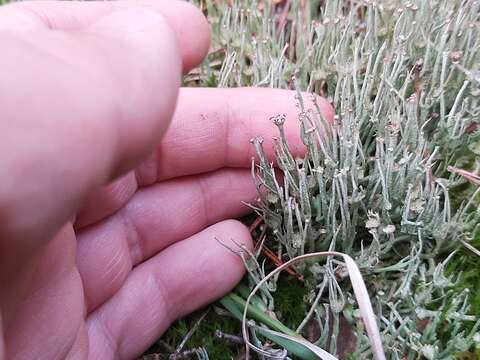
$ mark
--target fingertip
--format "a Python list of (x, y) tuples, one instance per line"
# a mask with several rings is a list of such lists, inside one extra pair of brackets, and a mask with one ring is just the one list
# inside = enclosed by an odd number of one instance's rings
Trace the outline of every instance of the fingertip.
[(202, 62), (203, 58), (207, 55), (210, 45), (210, 31), (208, 22), (205, 16), (197, 7), (190, 3), (182, 1), (175, 1), (168, 3), (148, 0), (141, 3), (147, 4), (164, 15), (167, 20), (174, 31), (176, 35), (182, 57), (183, 71), (187, 72)]
[(222, 242), (224, 240), (225, 250), (235, 257), (234, 262), (241, 264), (242, 269), (242, 275), (245, 271), (243, 264), (239, 255), (235, 253), (236, 251), (240, 252), (251, 251), (253, 250), (253, 240), (247, 226), (241, 222), (237, 220), (230, 219), (217, 224), (217, 226), (220, 226), (220, 230), (222, 234), (230, 234), (230, 239), (221, 239)]
[(232, 274), (233, 278), (232, 287), (239, 281), (245, 272), (245, 268), (240, 254), (244, 254), (248, 257), (245, 253), (253, 250), (253, 241), (249, 230), (243, 223), (237, 220), (223, 220), (212, 227), (217, 234), (216, 238), (219, 246), (218, 249), (223, 254), (219, 254), (222, 261), (228, 261), (228, 264), (224, 263), (223, 265), (228, 267), (233, 270)]
[(242, 257), (242, 253), (247, 258), (249, 257), (248, 253), (252, 251), (253, 247), (253, 240), (247, 227), (239, 221), (235, 220), (225, 220), (212, 225), (201, 232), (186, 240), (181, 242), (181, 246), (186, 246), (190, 242), (189, 250), (184, 252), (187, 259), (190, 258), (190, 266), (196, 266), (196, 271), (200, 272), (209, 279), (204, 285), (202, 289), (203, 297), (202, 305), (208, 303), (217, 299), (232, 290), (244, 276), (246, 269)]
[(208, 52), (210, 45), (210, 31), (208, 21), (201, 11), (194, 5), (185, 1), (170, 1), (143, 0), (139, 1), (116, 1), (112, 3), (117, 4), (117, 9), (126, 9), (127, 11), (133, 7), (147, 7), (163, 16), (175, 34), (182, 60), (182, 67), (184, 72), (187, 72), (202, 62)]
[[(333, 124), (334, 114), (334, 109), (333, 107), (328, 100), (321, 96), (316, 94), (313, 94), (315, 98), (315, 100), (309, 100), (308, 108), (313, 108), (314, 106), (314, 102), (316, 102), (320, 110), (320, 114), (324, 119), (328, 121), (329, 124)], [(307, 100), (312, 94), (306, 93), (304, 93), (304, 96)]]
[(188, 19), (189, 25), (189, 36), (184, 36), (181, 29), (179, 29), (179, 40), (183, 61), (183, 69), (185, 73), (201, 63), (208, 52), (210, 45), (211, 39), (209, 25), (207, 20), (203, 13), (196, 7), (190, 3), (182, 2), (184, 9), (185, 18)]
[[(289, 145), (291, 151), (294, 156), (304, 156), (307, 151), (307, 149), (301, 137), (299, 126), (299, 117), (301, 111), (296, 99), (297, 93), (295, 90), (270, 90), (271, 102), (275, 104), (278, 109), (283, 111), (277, 111), (276, 114), (285, 114), (287, 121), (285, 122), (284, 129)], [(330, 124), (333, 124), (334, 110), (331, 104), (324, 98), (316, 94), (305, 92), (301, 92), (301, 97), (304, 104), (304, 110), (309, 111), (317, 112), (317, 105), (320, 112), (320, 116)], [(264, 146), (268, 150), (267, 146), (270, 146), (270, 150), (274, 148), (274, 142), (270, 139), (265, 139)], [(273, 101), (275, 95), (277, 101)], [(272, 123), (271, 127), (275, 127)]]

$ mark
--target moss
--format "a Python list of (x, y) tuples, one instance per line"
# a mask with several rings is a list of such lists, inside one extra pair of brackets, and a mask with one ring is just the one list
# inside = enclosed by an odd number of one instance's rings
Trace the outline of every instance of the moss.
[[(447, 274), (461, 273), (460, 280), (456, 286), (459, 292), (465, 289), (469, 289), (470, 293), (470, 303), (471, 307), (470, 312), (472, 314), (480, 314), (480, 257), (474, 254), (470, 251), (466, 249), (462, 249), (452, 260), (447, 267)], [(480, 234), (471, 244), (477, 248), (480, 248)]]
[(290, 276), (284, 276), (279, 279), (277, 290), (274, 295), (278, 318), (288, 327), (292, 329), (297, 328), (308, 310), (303, 298), (307, 294), (307, 290), (300, 281)]
[[(208, 352), (210, 359), (228, 359), (233, 358), (242, 351), (242, 347), (230, 341), (215, 339), (214, 336), (216, 330), (220, 330), (224, 333), (239, 336), (241, 335), (240, 322), (229, 317), (219, 315), (211, 309), (195, 332), (186, 343), (184, 349), (191, 349), (200, 347), (204, 347)], [(290, 328), (295, 329), (300, 323), (308, 310), (303, 299), (307, 291), (301, 282), (296, 279), (286, 275), (280, 277), (277, 290), (274, 295), (275, 300), (276, 314), (281, 321)], [(168, 355), (165, 344), (174, 349), (178, 346), (197, 320), (199, 316), (199, 311), (186, 317), (174, 323), (158, 342), (151, 347), (145, 354), (151, 354), (158, 353), (164, 355)]]
[[(210, 310), (197, 329), (185, 344), (184, 350), (202, 347), (206, 349), (209, 355), (210, 359), (229, 359), (235, 357), (240, 350), (238, 345), (228, 341), (215, 339), (214, 335), (216, 330), (221, 330), (222, 333), (240, 335), (240, 326), (239, 322), (228, 317), (219, 315), (211, 308)], [(158, 353), (168, 355), (163, 342), (174, 349), (178, 346), (198, 319), (200, 312), (196, 312), (174, 323), (158, 342), (149, 349), (146, 354)]]

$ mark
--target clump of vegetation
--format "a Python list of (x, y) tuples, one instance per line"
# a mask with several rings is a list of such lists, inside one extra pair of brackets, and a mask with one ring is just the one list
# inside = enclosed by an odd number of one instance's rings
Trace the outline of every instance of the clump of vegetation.
[[(273, 167), (264, 156), (260, 137), (254, 140), (259, 160), (253, 170), (261, 201), (252, 205), (265, 224), (252, 232), (260, 244), (278, 262), (285, 262), (300, 255), (322, 251), (336, 251), (348, 254), (356, 261), (367, 285), (388, 359), (459, 359), (478, 358), (480, 345), (479, 257), (479, 210), (480, 98), (480, 2), (469, 0), (449, 1), (340, 1), (221, 1), (201, 2), (213, 29), (213, 51), (201, 69), (185, 80), (196, 84), (225, 87), (258, 86), (296, 89), (302, 140), (309, 150), (304, 158), (293, 158), (283, 134), (284, 117), (280, 115), (273, 119), (279, 130), (276, 155), (278, 168)], [(373, 355), (344, 265), (339, 259), (329, 257), (322, 260), (310, 260), (290, 268), (291, 276), (301, 278), (304, 296), (294, 298), (301, 306), (292, 305), (283, 295), (282, 277), (275, 276), (262, 286), (249, 311), (250, 340), (274, 357), (318, 358), (307, 351), (295, 351), (296, 343), (282, 341), (261, 330), (266, 328), (296, 334), (340, 358), (370, 359)], [(244, 257), (249, 273), (244, 285), (252, 289), (265, 275), (270, 262), (263, 262), (265, 252), (260, 248)], [(299, 91), (323, 95), (333, 104), (337, 114), (332, 125), (322, 118), (314, 96), (311, 109)], [(241, 288), (221, 302), (237, 317), (248, 294)], [(292, 307), (301, 312), (282, 318)]]

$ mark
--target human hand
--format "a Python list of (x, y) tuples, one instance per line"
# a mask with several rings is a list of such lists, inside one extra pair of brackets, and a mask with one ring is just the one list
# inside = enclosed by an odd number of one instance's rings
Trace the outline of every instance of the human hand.
[[(253, 201), (255, 194), (249, 168), (253, 153), (248, 139), (263, 134), (267, 143), (276, 130), (267, 118), (278, 113), (296, 116), (292, 92), (266, 89), (179, 89), (181, 74), (196, 66), (207, 52), (209, 44), (208, 25), (199, 11), (185, 2), (39, 2), (14, 3), (0, 8), (0, 192), (0, 359), (104, 359), (131, 358), (140, 354), (176, 319), (218, 298), (231, 289), (245, 272), (238, 258), (216, 242), (215, 238), (253, 246), (249, 231), (235, 219), (249, 210), (240, 201)], [(296, 121), (291, 121), (286, 130), (295, 152), (302, 152)], [(326, 115), (332, 115), (326, 102), (320, 102)], [(271, 145), (266, 145), (269, 156), (273, 153)]]

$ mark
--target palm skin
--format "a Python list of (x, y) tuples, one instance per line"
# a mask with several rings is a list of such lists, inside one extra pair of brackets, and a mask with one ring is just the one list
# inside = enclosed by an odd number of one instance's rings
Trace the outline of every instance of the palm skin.
[[(253, 154), (249, 141), (252, 136), (264, 135), (267, 155), (273, 158), (271, 138), (277, 131), (268, 118), (279, 113), (287, 114), (286, 132), (294, 152), (301, 154), (304, 149), (299, 138), (293, 92), (265, 89), (179, 89), (180, 74), (196, 66), (207, 52), (209, 44), (208, 26), (200, 12), (187, 3), (172, 1), (122, 1), (107, 3), (62, 3), (42, 1), (10, 5), (0, 9), (0, 45), (7, 50), (0, 60), (0, 95), (0, 128), (0, 204), (0, 359), (128, 359), (140, 355), (176, 319), (215, 300), (233, 288), (245, 272), (240, 259), (218, 243), (217, 239), (252, 246), (250, 234), (243, 224), (234, 220), (248, 211), (241, 201), (254, 201), (256, 195), (249, 168)], [(319, 99), (325, 117), (332, 118), (332, 110), (324, 100)]]

